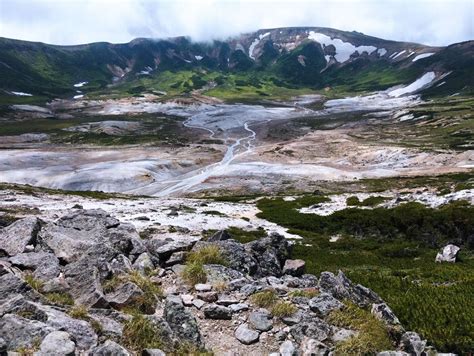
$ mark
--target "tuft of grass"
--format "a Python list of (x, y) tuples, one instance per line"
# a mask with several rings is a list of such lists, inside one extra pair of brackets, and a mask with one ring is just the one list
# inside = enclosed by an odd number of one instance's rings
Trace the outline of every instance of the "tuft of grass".
[(24, 346), (19, 347), (16, 351), (20, 356), (32, 356), (38, 351), (39, 351), (41, 343), (42, 340), (40, 338), (36, 337), (32, 342), (30, 347)]
[(152, 323), (149, 319), (144, 316), (136, 313), (132, 318), (124, 324), (121, 342), (127, 348), (136, 352), (140, 352), (144, 349), (149, 348), (163, 348), (163, 344), (159, 338), (160, 331), (157, 326)]
[(251, 296), (251, 301), (256, 305), (260, 307), (267, 307), (271, 306), (277, 302), (278, 298), (278, 297), (275, 291), (271, 289), (256, 293)]
[(70, 309), (69, 314), (72, 317), (76, 319), (87, 320), (88, 320), (89, 316), (87, 307), (83, 305), (76, 305)]
[(300, 289), (292, 291), (289, 294), (290, 298), (302, 297), (311, 299), (312, 298), (316, 297), (319, 293), (319, 292), (317, 289), (313, 288), (307, 288), (305, 289)]
[(194, 262), (189, 261), (191, 262), (187, 262), (185, 267), (182, 273), (182, 278), (188, 283), (192, 285), (194, 285), (200, 283), (205, 283), (207, 280), (207, 276), (202, 263), (198, 261), (192, 261)]
[(211, 244), (203, 247), (195, 251), (190, 252), (187, 257), (187, 262), (199, 262), (203, 264), (203, 265), (208, 264), (212, 264), (227, 265), (227, 262), (224, 257), (221, 249), (216, 245)]
[(34, 278), (32, 274), (28, 273), (24, 275), (24, 280), (30, 287), (39, 292), (41, 292), (42, 288), (43, 288), (44, 284), (42, 281), (35, 278)]
[(74, 303), (74, 299), (67, 293), (62, 293), (50, 292), (52, 293), (48, 293), (44, 294), (44, 295), (48, 301), (54, 304), (59, 305), (73, 305)]
[(273, 306), (271, 310), (271, 314), (276, 317), (287, 317), (292, 315), (297, 312), (298, 308), (293, 304), (289, 302), (281, 301), (279, 301)]
[(344, 309), (331, 312), (328, 317), (329, 322), (337, 326), (359, 331), (358, 335), (352, 337), (346, 340), (336, 344), (336, 353), (341, 355), (348, 354), (355, 354), (360, 355), (371, 354), (375, 354), (381, 351), (391, 349), (392, 345), (388, 331), (382, 321), (378, 319), (368, 311), (359, 307), (352, 303), (347, 302)]
[(235, 240), (241, 243), (246, 243), (260, 239), (266, 237), (267, 235), (266, 231), (262, 228), (261, 228), (254, 230), (246, 230), (236, 227), (231, 226), (233, 227), (228, 227), (227, 229), (229, 233), (232, 237)]
[(213, 285), (213, 290), (217, 291), (218, 292), (223, 292), (227, 289), (228, 285), (227, 282), (223, 281), (219, 281), (214, 284)]

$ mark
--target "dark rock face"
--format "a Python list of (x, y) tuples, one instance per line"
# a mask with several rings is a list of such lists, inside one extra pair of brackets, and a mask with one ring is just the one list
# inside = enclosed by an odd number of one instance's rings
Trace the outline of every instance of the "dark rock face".
[(46, 336), (55, 330), (44, 323), (39, 321), (26, 319), (15, 314), (5, 314), (0, 319), (0, 338), (4, 340), (7, 350), (16, 350), (22, 347), (31, 347), (37, 338), (41, 340)]
[(230, 320), (232, 317), (232, 309), (229, 308), (224, 306), (213, 304), (211, 304), (204, 307), (203, 310), (205, 317), (211, 319), (217, 319)]
[(181, 298), (177, 296), (169, 296), (166, 300), (164, 311), (164, 318), (170, 326), (171, 330), (183, 340), (189, 342), (193, 345), (203, 347), (203, 341), (196, 321), (192, 314), (184, 308)]

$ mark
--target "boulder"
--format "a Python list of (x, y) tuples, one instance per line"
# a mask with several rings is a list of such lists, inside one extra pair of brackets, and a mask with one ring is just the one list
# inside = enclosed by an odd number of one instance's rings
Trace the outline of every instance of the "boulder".
[(309, 302), (309, 306), (311, 310), (320, 316), (323, 317), (327, 316), (331, 311), (336, 310), (342, 309), (345, 305), (331, 295), (327, 293), (321, 293), (321, 294), (313, 298)]
[(202, 292), (197, 294), (197, 297), (202, 300), (206, 302), (211, 303), (216, 302), (218, 298), (218, 296), (217, 292)]
[(235, 334), (236, 339), (238, 340), (242, 343), (246, 345), (249, 345), (258, 342), (260, 333), (256, 331), (249, 328), (248, 324), (243, 323), (245, 324), (242, 324), (236, 329)]
[(237, 313), (248, 310), (249, 308), (248, 304), (242, 303), (236, 303), (238, 304), (233, 304), (229, 306), (233, 313)]
[(27, 245), (35, 243), (36, 241), (37, 234), (40, 228), (40, 220), (35, 217), (27, 217), (16, 221), (6, 227), (0, 229), (0, 251), (4, 251), (7, 255), (12, 256), (22, 253), (25, 251)]
[(273, 326), (272, 320), (272, 316), (268, 311), (264, 309), (259, 309), (261, 310), (255, 311), (250, 313), (249, 318), (248, 320), (251, 327), (259, 331), (269, 331)]
[(215, 319), (228, 320), (232, 319), (232, 311), (230, 308), (223, 306), (215, 304), (209, 304), (202, 309), (206, 318), (211, 319)]
[(224, 266), (215, 264), (211, 264), (203, 266), (207, 276), (207, 282), (211, 284), (215, 284), (223, 282), (228, 282), (235, 279), (243, 278), (244, 276), (242, 273), (236, 270), (229, 267)]
[(197, 322), (191, 313), (185, 309), (179, 296), (167, 296), (164, 308), (164, 318), (175, 335), (179, 337), (181, 341), (190, 343), (199, 347), (203, 347), (203, 340), (200, 333)]
[(130, 356), (131, 354), (123, 347), (115, 342), (111, 340), (106, 340), (104, 343), (92, 349), (92, 350), (89, 354), (89, 355), (100, 356)]
[(194, 289), (198, 292), (208, 292), (212, 290), (212, 285), (208, 284), (204, 284), (201, 283), (194, 285)]
[(220, 230), (215, 233), (207, 239), (208, 242), (212, 242), (221, 241), (232, 239), (232, 237), (228, 231), (226, 230)]
[(50, 253), (42, 252), (32, 252), (28, 253), (22, 253), (12, 257), (8, 260), (14, 265), (23, 269), (29, 269), (33, 270), (33, 277), (44, 282), (48, 281), (58, 276), (60, 272), (60, 267), (58, 258), (54, 254)]
[(199, 299), (193, 299), (192, 304), (195, 307), (200, 310), (206, 303), (203, 300)]
[(288, 260), (290, 259), (286, 260), (283, 269), (283, 274), (287, 274), (293, 276), (298, 277), (303, 275), (305, 270), (305, 263), (304, 261), (299, 259), (295, 260)]
[(49, 334), (45, 337), (41, 343), (39, 352), (35, 354), (39, 356), (56, 355), (64, 355), (68, 356), (70, 355), (74, 355), (75, 349), (75, 343), (71, 340), (71, 336), (67, 332), (61, 331), (54, 331)]
[(225, 294), (223, 294), (218, 296), (217, 304), (225, 306), (230, 306), (230, 305), (239, 303), (239, 299), (231, 295)]
[(313, 318), (308, 318), (295, 325), (290, 328), (290, 333), (297, 342), (301, 342), (305, 336), (316, 340), (317, 341), (323, 341), (327, 339), (331, 332), (331, 327), (324, 321), (316, 317), (311, 317)]
[(150, 253), (158, 258), (160, 262), (164, 264), (171, 256), (174, 252), (186, 251), (191, 249), (195, 242), (191, 240), (178, 240), (171, 238), (163, 238), (155, 237), (145, 243)]
[(452, 263), (456, 262), (457, 255), (460, 249), (457, 245), (449, 244), (442, 248), (440, 252), (436, 254), (435, 262), (452, 262)]
[(168, 268), (168, 266), (172, 266), (176, 264), (179, 264), (184, 262), (186, 257), (186, 252), (180, 251), (178, 252), (174, 252), (166, 262), (165, 264)]

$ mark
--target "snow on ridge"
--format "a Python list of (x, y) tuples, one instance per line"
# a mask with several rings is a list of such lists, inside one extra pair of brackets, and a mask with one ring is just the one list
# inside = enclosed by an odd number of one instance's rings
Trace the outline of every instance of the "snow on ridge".
[(82, 94), (78, 95), (76, 95), (72, 98), (75, 99), (80, 99), (84, 97), (84, 95)]
[(398, 53), (399, 52), (396, 52), (392, 53), (389, 57), (390, 59), (394, 59), (392, 58), (398, 54)]
[(345, 42), (340, 39), (336, 38), (332, 39), (332, 38), (326, 35), (312, 31), (310, 31), (308, 37), (310, 39), (320, 43), (323, 48), (323, 46), (334, 45), (336, 49), (335, 59), (339, 62), (342, 63), (350, 59), (350, 57), (353, 53), (357, 51), (361, 53), (365, 51), (369, 54), (378, 49), (373, 46), (355, 46), (349, 42)]
[(387, 50), (384, 48), (379, 48), (377, 51), (377, 52), (381, 58), (382, 57), (387, 53)]
[(193, 56), (195, 57), (195, 59), (199, 61), (203, 59), (203, 56), (197, 55)]
[(396, 89), (389, 92), (388, 93), (389, 96), (394, 97), (399, 97), (405, 94), (409, 94), (415, 92), (431, 83), (436, 77), (435, 73), (431, 71), (426, 73), (415, 81), (407, 86)]
[(266, 32), (265, 34), (262, 34), (257, 37), (252, 43), (249, 48), (249, 57), (254, 60), (255, 60), (255, 56), (254, 58), (253, 53), (255, 49), (255, 48), (262, 39), (270, 35), (270, 32)]
[(74, 87), (78, 88), (83, 86), (89, 83), (86, 81), (82, 82), (80, 82), (73, 85)]
[(412, 62), (414, 62), (420, 59), (426, 58), (431, 56), (435, 54), (436, 53), (430, 52), (429, 53), (425, 53), (417, 55), (415, 58), (413, 58)]
[(394, 56), (390, 58), (395, 59), (406, 52), (406, 50), (402, 50), (402, 51), (395, 55), (396, 56)]
[(25, 96), (29, 97), (33, 96), (33, 95), (29, 93), (21, 92), (12, 91), (11, 93), (14, 95), (19, 96)]

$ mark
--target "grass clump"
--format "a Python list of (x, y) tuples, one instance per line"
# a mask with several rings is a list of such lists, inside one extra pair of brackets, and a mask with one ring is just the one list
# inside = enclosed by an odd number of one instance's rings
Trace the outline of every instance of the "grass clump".
[(380, 196), (372, 196), (367, 198), (362, 201), (361, 202), (357, 196), (351, 196), (346, 199), (346, 202), (347, 206), (356, 206), (373, 207), (378, 205), (382, 203), (387, 200), (387, 198)]
[(75, 305), (70, 309), (68, 313), (72, 318), (77, 319), (83, 320), (89, 322), (89, 323), (96, 333), (97, 335), (101, 335), (103, 331), (103, 327), (101, 323), (89, 316), (89, 310), (86, 306), (82, 305)]
[(349, 206), (356, 206), (360, 205), (360, 201), (358, 197), (356, 196), (351, 196), (346, 199), (346, 205)]
[(132, 318), (124, 324), (121, 343), (127, 348), (133, 351), (140, 352), (144, 349), (149, 348), (162, 348), (163, 346), (159, 336), (160, 331), (158, 327), (151, 322), (147, 317), (136, 313)]
[(50, 293), (46, 293), (45, 296), (48, 301), (54, 304), (59, 305), (73, 305), (74, 303), (74, 299), (67, 293), (60, 293), (52, 292)]
[(227, 261), (226, 261), (220, 248), (217, 245), (211, 244), (203, 247), (195, 251), (188, 253), (186, 260), (186, 265), (182, 274), (183, 279), (187, 282), (192, 285), (199, 283), (205, 283), (207, 279), (206, 273), (204, 269), (204, 265), (208, 264), (212, 264), (227, 265)]
[(295, 305), (289, 302), (281, 301), (279, 301), (273, 306), (271, 310), (271, 314), (276, 317), (288, 317), (294, 314), (298, 309)]
[(43, 288), (44, 284), (41, 280), (36, 279), (32, 274), (28, 273), (29, 274), (25, 274), (24, 279), (25, 282), (33, 289), (39, 292), (41, 292), (42, 288)]
[(317, 289), (313, 288), (308, 288), (304, 289), (300, 289), (292, 291), (289, 294), (290, 298), (302, 297), (310, 299), (316, 297), (319, 293), (319, 291)]
[(278, 297), (275, 291), (271, 289), (256, 293), (251, 296), (251, 301), (256, 305), (263, 308), (272, 306), (272, 305), (276, 303), (278, 299)]
[(328, 319), (331, 324), (341, 327), (357, 330), (359, 334), (348, 339), (336, 344), (336, 353), (341, 355), (350, 354), (362, 355), (369, 354), (373, 354), (385, 350), (389, 350), (392, 346), (388, 331), (382, 321), (379, 320), (367, 310), (362, 309), (351, 303), (347, 303), (344, 309), (331, 312)]
[(260, 239), (266, 237), (267, 235), (266, 231), (262, 228), (259, 228), (255, 230), (246, 230), (236, 227), (231, 227), (227, 228), (227, 229), (229, 233), (232, 237), (235, 240), (241, 243), (246, 243)]

